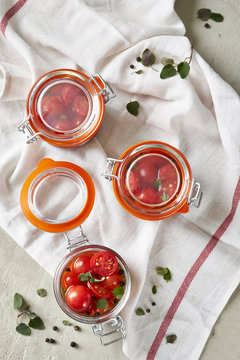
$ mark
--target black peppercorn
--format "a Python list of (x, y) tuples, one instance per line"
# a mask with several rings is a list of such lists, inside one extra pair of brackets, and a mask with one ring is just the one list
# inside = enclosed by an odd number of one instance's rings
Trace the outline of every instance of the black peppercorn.
[(114, 304), (117, 304), (118, 303), (118, 299), (116, 297), (114, 300)]
[(85, 312), (87, 313), (85, 314), (89, 316), (90, 314), (90, 312)]
[(145, 310), (147, 311), (145, 312), (150, 313), (150, 309), (149, 308)]
[(77, 344), (73, 341), (70, 343), (71, 348), (72, 347), (76, 347)]
[(57, 332), (58, 328), (57, 326), (53, 326), (52, 328), (55, 332), (56, 330)]
[(135, 66), (132, 64), (130, 66), (131, 69), (134, 69)]
[(121, 275), (124, 274), (124, 270), (122, 269), (121, 269), (117, 272)]
[(121, 281), (120, 283), (120, 287), (121, 285), (123, 287), (125, 284), (125, 282)]
[(141, 57), (137, 57), (136, 60), (137, 62), (141, 62)]
[(81, 330), (79, 326), (74, 326), (74, 330), (77, 331)]
[(207, 23), (203, 26), (205, 26), (205, 28), (210, 29), (211, 27), (211, 25)]
[(152, 302), (152, 306), (155, 306), (157, 304), (154, 302)]
[(49, 341), (51, 343), (55, 343), (56, 341), (52, 338), (50, 338)]
[(96, 299), (96, 297), (94, 296), (92, 296), (92, 301), (95, 301)]
[(47, 338), (46, 337), (45, 342), (50, 342), (50, 340), (51, 339)]
[(66, 272), (70, 272), (71, 270), (71, 269), (67, 267), (65, 270)]

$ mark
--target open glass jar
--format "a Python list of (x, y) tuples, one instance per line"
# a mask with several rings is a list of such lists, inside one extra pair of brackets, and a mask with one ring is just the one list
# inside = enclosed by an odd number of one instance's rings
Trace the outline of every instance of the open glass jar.
[(149, 220), (159, 220), (167, 218), (177, 213), (186, 213), (189, 209), (189, 205), (194, 205), (198, 207), (201, 195), (201, 189), (200, 184), (193, 179), (190, 166), (183, 154), (177, 149), (168, 144), (156, 141), (146, 141), (135, 145), (126, 150), (118, 159), (107, 158), (108, 171), (102, 174), (106, 179), (112, 181), (114, 193), (117, 199), (124, 209), (133, 215), (139, 218)]
[(23, 213), (32, 224), (42, 230), (57, 233), (63, 232), (66, 239), (66, 246), (69, 252), (58, 265), (55, 272), (53, 284), (55, 297), (62, 310), (73, 319), (82, 323), (92, 324), (94, 334), (100, 337), (102, 345), (107, 345), (124, 338), (125, 334), (122, 318), (118, 315), (126, 303), (130, 293), (131, 283), (130, 274), (126, 264), (119, 254), (107, 247), (89, 243), (88, 239), (83, 233), (81, 225), (90, 213), (94, 204), (95, 192), (94, 185), (91, 178), (87, 172), (78, 166), (68, 162), (54, 161), (50, 159), (42, 159), (37, 167), (28, 177), (24, 183), (21, 191), (20, 200)]
[(47, 73), (37, 80), (31, 89), (28, 96), (26, 106), (26, 117), (23, 122), (19, 125), (18, 130), (27, 133), (27, 143), (31, 143), (37, 140), (38, 137), (55, 146), (62, 147), (74, 147), (82, 144), (86, 142), (96, 134), (100, 127), (102, 122), (105, 110), (105, 103), (115, 96), (114, 92), (99, 74), (90, 76), (78, 71), (70, 69), (59, 69)]

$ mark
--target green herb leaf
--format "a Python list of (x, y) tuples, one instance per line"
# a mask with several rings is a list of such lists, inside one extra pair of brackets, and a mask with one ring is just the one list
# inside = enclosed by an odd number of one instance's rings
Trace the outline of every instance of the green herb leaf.
[(175, 342), (177, 338), (178, 337), (174, 334), (170, 334), (172, 335), (167, 335), (166, 338), (166, 343), (171, 343), (171, 344)]
[(37, 316), (34, 318), (29, 320), (29, 324), (28, 322), (29, 327), (36, 329), (37, 329), (41, 330), (45, 328), (44, 324), (40, 317), (38, 316)]
[(106, 299), (104, 298), (100, 298), (96, 303), (96, 308), (99, 309), (107, 309), (108, 307), (108, 303)]
[(161, 187), (161, 183), (162, 183), (160, 178), (158, 178), (154, 183), (154, 187), (158, 189), (159, 189), (160, 185)]
[(79, 278), (80, 281), (86, 281), (90, 278), (89, 277), (91, 278), (92, 276), (90, 272), (86, 272), (88, 273), (83, 273), (79, 274), (78, 278)]
[(167, 268), (167, 273), (163, 275), (164, 280), (168, 282), (170, 280), (171, 280), (172, 277), (171, 274), (170, 270)]
[(37, 290), (37, 294), (41, 297), (45, 297), (47, 295), (47, 291), (45, 289), (41, 288)]
[(140, 104), (136, 101), (131, 102), (131, 100), (126, 106), (128, 112), (133, 115), (136, 116), (138, 115), (139, 105)]
[(170, 58), (164, 57), (162, 57), (161, 62), (163, 65), (172, 64), (174, 64), (174, 60)]
[(124, 288), (120, 286), (120, 287), (113, 288), (115, 289), (112, 291), (112, 292), (116, 298), (116, 299), (120, 300), (118, 299), (121, 299), (124, 293)]
[(139, 316), (145, 315), (145, 311), (141, 308), (137, 308), (135, 311), (136, 315)]
[(155, 294), (157, 293), (157, 286), (155, 284), (152, 288), (152, 293)]
[(211, 19), (217, 22), (223, 22), (224, 18), (223, 15), (222, 15), (219, 13), (211, 13), (210, 18)]
[(134, 73), (138, 74), (142, 74), (143, 72), (143, 70), (139, 70), (134, 72)]
[(189, 73), (190, 69), (190, 66), (188, 62), (182, 62), (178, 64), (178, 71), (182, 79), (186, 78)]
[(163, 194), (161, 197), (162, 201), (164, 202), (168, 200), (169, 199), (169, 195), (167, 195), (164, 191)]
[(23, 335), (27, 336), (31, 335), (31, 329), (26, 324), (22, 323), (21, 322), (18, 326), (17, 324), (16, 331), (19, 333)]
[(158, 267), (156, 267), (156, 271), (158, 275), (163, 276), (168, 273), (168, 268)]
[(72, 326), (72, 323), (71, 322), (67, 320), (64, 320), (62, 321), (63, 325), (69, 326)]
[(172, 64), (169, 64), (165, 65), (162, 69), (162, 70), (160, 74), (160, 78), (163, 79), (164, 79), (175, 76), (177, 73), (176, 69), (175, 68)]
[(145, 49), (142, 54), (141, 61), (144, 66), (150, 66), (154, 64), (156, 60), (156, 58), (154, 54), (149, 49)]
[(20, 294), (16, 293), (15, 292), (14, 299), (14, 309), (21, 309), (22, 306), (24, 302), (23, 298)]
[(211, 12), (211, 10), (206, 8), (201, 8), (203, 9), (199, 9), (197, 13), (200, 20), (205, 21), (206, 21), (210, 18)]

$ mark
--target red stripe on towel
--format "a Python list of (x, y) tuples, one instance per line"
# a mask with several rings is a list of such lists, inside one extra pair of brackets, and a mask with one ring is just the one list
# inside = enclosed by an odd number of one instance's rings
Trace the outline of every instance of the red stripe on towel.
[(7, 27), (9, 21), (22, 7), (27, 1), (28, 0), (18, 0), (16, 4), (11, 7), (5, 14), (1, 21), (0, 25), (0, 29), (4, 36), (5, 36), (6, 27)]
[(147, 356), (147, 360), (153, 360), (164, 337), (173, 319), (175, 314), (179, 307), (190, 285), (197, 273), (206, 260), (213, 250), (221, 237), (227, 229), (231, 223), (233, 219), (237, 209), (240, 199), (240, 178), (239, 178), (233, 197), (231, 211), (216, 231), (193, 265), (185, 278), (174, 299), (159, 329), (150, 349)]

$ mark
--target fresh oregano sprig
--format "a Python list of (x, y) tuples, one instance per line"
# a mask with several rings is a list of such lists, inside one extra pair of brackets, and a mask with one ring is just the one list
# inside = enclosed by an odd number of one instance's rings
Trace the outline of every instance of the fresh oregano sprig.
[(102, 279), (98, 279), (94, 278), (90, 272), (86, 272), (88, 273), (84, 273), (78, 274), (80, 275), (78, 277), (80, 281), (89, 281), (90, 283), (94, 283), (101, 282), (106, 279), (105, 278), (105, 277), (100, 278)]
[(190, 64), (192, 60), (193, 51), (193, 47), (191, 45), (191, 53), (189, 57), (185, 58), (183, 62), (178, 63), (178, 64), (174, 62), (174, 60), (170, 58), (164, 57), (161, 59), (161, 63), (164, 65), (162, 69), (160, 74), (160, 78), (163, 79), (169, 78), (179, 74), (182, 79), (186, 78), (188, 75), (190, 71)]
[(224, 20), (224, 18), (222, 14), (213, 12), (210, 9), (206, 8), (202, 8), (197, 11), (198, 18), (202, 21), (208, 21), (210, 19), (216, 22), (223, 22)]

